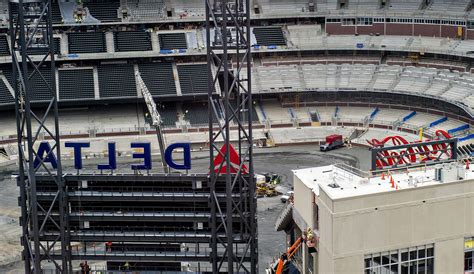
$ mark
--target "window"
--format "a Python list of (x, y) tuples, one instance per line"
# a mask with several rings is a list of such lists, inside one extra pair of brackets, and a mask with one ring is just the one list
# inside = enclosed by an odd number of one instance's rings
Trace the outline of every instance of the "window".
[(342, 25), (349, 26), (355, 25), (356, 19), (354, 18), (344, 18), (342, 21)]
[(413, 274), (417, 273), (424, 274), (434, 274), (434, 245), (424, 245), (405, 249), (395, 250), (367, 255), (365, 257), (364, 268), (366, 274)]
[(468, 21), (467, 24), (467, 28), (470, 29), (474, 29), (474, 21)]
[(474, 273), (474, 237), (469, 238), (465, 239), (464, 246), (464, 269), (465, 273)]
[(373, 19), (371, 18), (357, 18), (357, 25), (372, 25)]
[(327, 18), (326, 21), (328, 23), (340, 23), (341, 21), (341, 19), (339, 18)]

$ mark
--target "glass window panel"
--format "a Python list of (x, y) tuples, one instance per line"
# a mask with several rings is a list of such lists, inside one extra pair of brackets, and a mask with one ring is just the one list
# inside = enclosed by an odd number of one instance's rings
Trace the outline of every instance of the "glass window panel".
[(415, 250), (413, 251), (408, 252), (410, 253), (410, 260), (416, 259), (417, 258), (417, 254)]
[(434, 274), (434, 259), (432, 258), (428, 259), (427, 260), (427, 264), (426, 269), (427, 269), (426, 273), (429, 274)]
[(391, 272), (389, 273), (393, 274), (397, 274), (398, 272), (398, 264), (392, 264), (390, 267)]
[(402, 262), (408, 261), (408, 252), (404, 252), (401, 254), (401, 258)]
[(434, 248), (428, 248), (427, 251), (427, 257), (433, 257), (434, 253)]
[(393, 263), (398, 263), (399, 259), (398, 261), (398, 252), (392, 252), (390, 257), (390, 261), (393, 265)]
[(418, 271), (417, 273), (425, 274), (426, 272), (426, 267), (427, 265), (426, 260), (419, 260), (418, 263)]
[(418, 258), (424, 258), (425, 256), (425, 249), (423, 248), (421, 249), (419, 249), (418, 252)]
[(408, 274), (409, 272), (409, 263), (407, 262), (403, 263), (401, 265), (401, 274)]
[(410, 269), (409, 273), (412, 274), (416, 274), (417, 272), (417, 261), (412, 261), (410, 264)]
[(388, 255), (384, 255), (386, 256), (382, 256), (382, 265), (388, 265), (390, 263), (390, 259), (389, 259)]
[(365, 261), (365, 268), (367, 268), (371, 266), (371, 261), (373, 261), (369, 258), (366, 258)]

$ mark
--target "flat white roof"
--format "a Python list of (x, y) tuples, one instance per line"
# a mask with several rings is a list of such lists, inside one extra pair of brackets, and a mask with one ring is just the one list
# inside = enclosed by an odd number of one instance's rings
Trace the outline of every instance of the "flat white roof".
[[(296, 177), (318, 196), (321, 188), (328, 194), (331, 199), (339, 199), (366, 195), (427, 186), (458, 181), (461, 179), (474, 179), (474, 169), (471, 165), (470, 170), (466, 170), (464, 166), (454, 162), (448, 164), (417, 168), (410, 169), (409, 172), (401, 171), (389, 175), (386, 172), (383, 180), (381, 175), (372, 177), (350, 171), (343, 166), (333, 165), (295, 170), (292, 171)], [(435, 180), (435, 171), (437, 167), (442, 167), (444, 181)], [(394, 185), (393, 187), (389, 176), (393, 176)]]

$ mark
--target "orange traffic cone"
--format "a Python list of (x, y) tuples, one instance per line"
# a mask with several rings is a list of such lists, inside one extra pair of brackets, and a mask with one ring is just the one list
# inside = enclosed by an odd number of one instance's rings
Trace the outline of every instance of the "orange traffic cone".
[(391, 175), (390, 179), (391, 187), (394, 188), (395, 187), (395, 183), (393, 178)]
[(470, 163), (468, 158), (466, 161), (466, 169), (469, 170), (470, 168)]
[(383, 171), (382, 174), (381, 179), (384, 180), (385, 180), (385, 173)]

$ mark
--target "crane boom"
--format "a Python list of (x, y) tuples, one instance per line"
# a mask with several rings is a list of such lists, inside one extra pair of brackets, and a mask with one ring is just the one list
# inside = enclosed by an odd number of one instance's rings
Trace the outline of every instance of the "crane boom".
[(139, 86), (140, 91), (144, 99), (148, 109), (148, 111), (152, 120), (152, 125), (155, 127), (158, 139), (158, 143), (160, 147), (160, 151), (162, 164), (165, 173), (169, 173), (169, 169), (166, 163), (165, 158), (164, 152), (165, 148), (163, 132), (161, 127), (162, 123), (161, 115), (159, 113), (157, 109), (156, 104), (151, 94), (143, 80), (138, 70), (135, 75)]
[(291, 261), (291, 260), (295, 254), (301, 246), (304, 238), (300, 237), (295, 242), (287, 251), (286, 253), (282, 254), (279, 260), (278, 261), (276, 269), (275, 274), (282, 274), (283, 272), (283, 270), (287, 262)]

